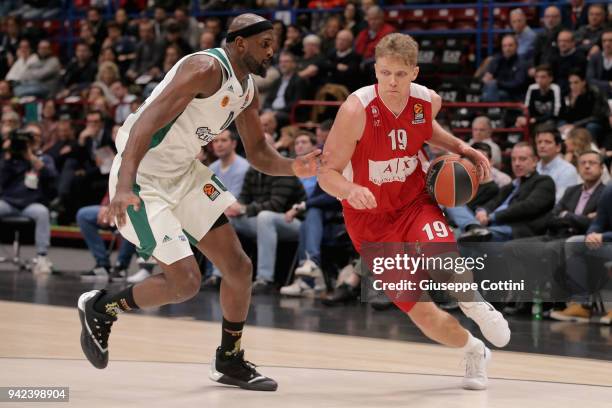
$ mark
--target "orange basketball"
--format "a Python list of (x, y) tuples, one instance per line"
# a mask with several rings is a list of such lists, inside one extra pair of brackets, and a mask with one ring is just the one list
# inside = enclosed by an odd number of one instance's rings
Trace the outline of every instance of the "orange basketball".
[(426, 182), (427, 189), (436, 202), (447, 207), (452, 207), (464, 205), (474, 197), (478, 189), (479, 179), (476, 166), (468, 159), (455, 155), (443, 155), (433, 160), (430, 164), (427, 175)]

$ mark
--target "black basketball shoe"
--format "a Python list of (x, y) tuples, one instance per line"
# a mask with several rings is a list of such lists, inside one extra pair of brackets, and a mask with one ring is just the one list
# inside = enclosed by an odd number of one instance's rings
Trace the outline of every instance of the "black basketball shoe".
[(112, 324), (118, 319), (106, 314), (97, 312), (93, 307), (94, 303), (104, 294), (104, 290), (94, 290), (83, 294), (79, 297), (78, 304), (78, 308), (79, 316), (82, 328), (80, 340), (82, 349), (86, 357), (95, 368), (102, 369), (108, 365), (108, 340)]
[(244, 389), (259, 391), (275, 391), (279, 385), (272, 379), (264, 376), (257, 372), (255, 368), (256, 366), (248, 361), (244, 360), (244, 349), (228, 358), (221, 355), (220, 347), (216, 350), (216, 355), (211, 364), (209, 375), (210, 379), (223, 384), (237, 386)]

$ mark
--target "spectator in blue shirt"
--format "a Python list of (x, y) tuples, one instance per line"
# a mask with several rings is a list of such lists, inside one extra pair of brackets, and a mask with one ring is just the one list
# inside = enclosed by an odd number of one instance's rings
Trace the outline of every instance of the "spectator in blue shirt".
[(580, 180), (575, 166), (563, 159), (561, 153), (562, 140), (558, 131), (552, 126), (543, 125), (536, 130), (535, 142), (539, 159), (537, 166), (537, 173), (550, 176), (554, 180), (556, 192), (555, 202), (559, 201), (567, 188), (579, 184)]
[(524, 60), (528, 60), (532, 58), (534, 49), (534, 43), (537, 35), (527, 24), (526, 16), (522, 9), (518, 8), (512, 10), (510, 14), (510, 24), (518, 42), (518, 48), (517, 53), (519, 57)]

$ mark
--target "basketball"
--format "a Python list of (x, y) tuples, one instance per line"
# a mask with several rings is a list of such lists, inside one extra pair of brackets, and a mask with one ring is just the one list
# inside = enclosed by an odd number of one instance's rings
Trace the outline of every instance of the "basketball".
[(476, 167), (470, 160), (456, 155), (443, 155), (433, 160), (430, 164), (426, 179), (426, 185), (427, 189), (436, 202), (447, 207), (452, 207), (464, 205), (474, 197), (478, 189), (479, 179)]

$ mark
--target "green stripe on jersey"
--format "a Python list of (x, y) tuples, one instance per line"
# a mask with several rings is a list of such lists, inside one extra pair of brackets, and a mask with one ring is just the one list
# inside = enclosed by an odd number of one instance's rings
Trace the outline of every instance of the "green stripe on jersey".
[(228, 72), (229, 76), (233, 76), (233, 71), (229, 62), (225, 56), (219, 49), (215, 48), (211, 49), (209, 49), (204, 52), (217, 57)]
[(159, 145), (163, 140), (173, 125), (180, 116), (182, 112), (181, 113), (169, 123), (165, 126), (160, 129), (156, 132), (153, 134), (149, 149), (152, 149)]
[[(140, 244), (138, 250), (139, 255), (143, 257), (146, 260), (150, 258), (156, 246), (156, 242), (150, 225), (148, 219), (144, 202), (141, 198), (141, 203), (139, 211), (135, 211), (132, 205), (128, 206), (127, 213), (136, 233)], [(135, 183), (133, 187), (133, 192), (140, 198), (139, 194), (141, 189), (139, 185)]]

